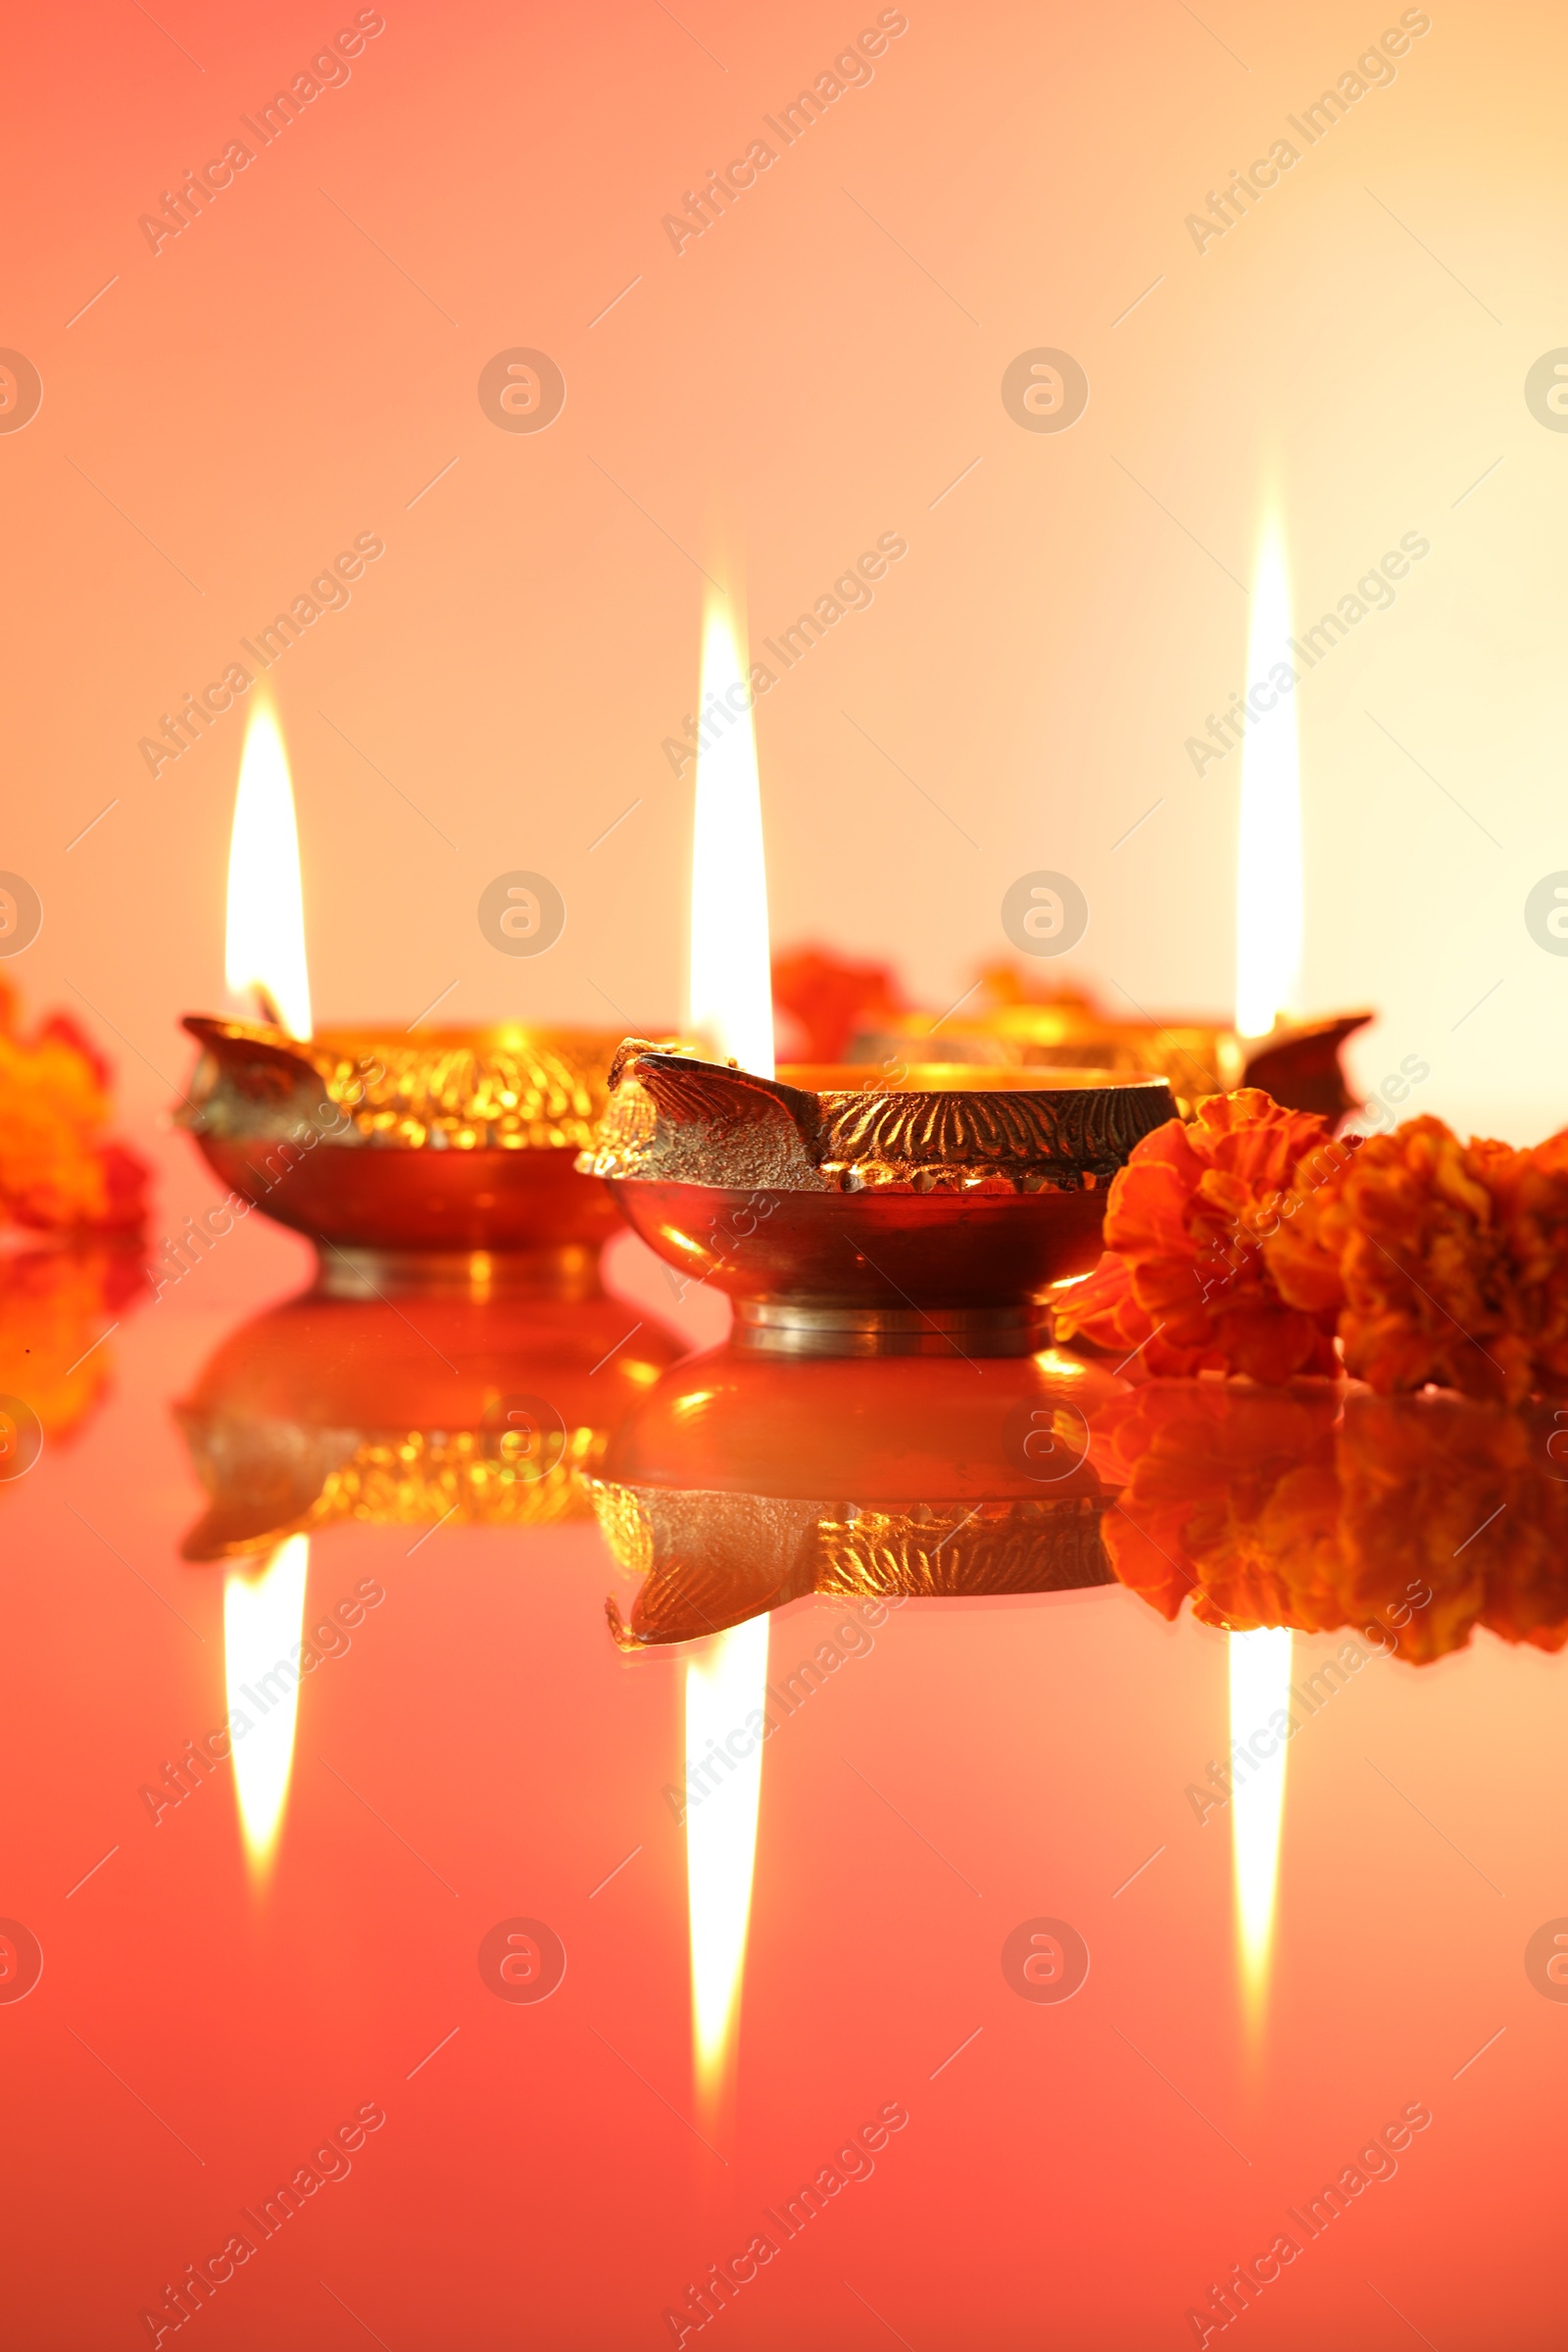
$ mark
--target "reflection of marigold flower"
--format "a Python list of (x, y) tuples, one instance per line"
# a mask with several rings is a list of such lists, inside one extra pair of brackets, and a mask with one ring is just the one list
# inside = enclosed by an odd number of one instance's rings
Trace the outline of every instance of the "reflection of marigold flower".
[(1316, 1182), (1341, 1152), (1323, 1117), (1284, 1109), (1258, 1089), (1201, 1101), (1191, 1124), (1172, 1119), (1139, 1144), (1110, 1185), (1102, 1264), (1056, 1312), (1057, 1337), (1080, 1337), (1118, 1352), (1140, 1351), (1151, 1374), (1238, 1371), (1274, 1385), (1298, 1372), (1336, 1372), (1332, 1307), (1287, 1304), (1276, 1288), (1261, 1244), (1277, 1228), (1292, 1192)]
[(1169, 1619), (1192, 1593), (1192, 1613), (1209, 1625), (1307, 1625), (1313, 1629), (1342, 1624), (1324, 1552), (1331, 1549), (1338, 1495), (1333, 1479), (1333, 1427), (1339, 1400), (1327, 1389), (1273, 1396), (1226, 1389), (1216, 1381), (1155, 1381), (1119, 1396), (1093, 1417), (1091, 1459), (1102, 1478), (1122, 1493), (1104, 1515), (1104, 1542), (1117, 1576)]
[(1264, 1395), (1216, 1383), (1153, 1382), (1114, 1399), (1093, 1419), (1092, 1458), (1103, 1478), (1123, 1491), (1104, 1517), (1104, 1540), (1118, 1578), (1171, 1619), (1189, 1594), (1196, 1618), (1237, 1630), (1279, 1624), (1308, 1633), (1347, 1628), (1375, 1646), (1423, 1664), (1466, 1644), (1478, 1623), (1506, 1641), (1554, 1650), (1568, 1644), (1568, 1460), (1558, 1463), (1549, 1450), (1566, 1433), (1540, 1409), (1528, 1416), (1492, 1402), (1442, 1396), (1382, 1398), (1353, 1393), (1336, 1423), (1337, 1396), (1327, 1391)]
[(1493, 1404), (1450, 1397), (1360, 1398), (1348, 1405), (1338, 1448), (1345, 1603), (1357, 1623), (1384, 1607), (1388, 1593), (1424, 1587), (1433, 1596), (1398, 1636), (1400, 1652), (1422, 1662), (1466, 1644), (1477, 1622), (1507, 1641), (1556, 1650), (1568, 1641), (1568, 1483), (1552, 1470), (1550, 1424)]
[(1344, 1623), (1327, 1555), (1331, 1554), (1337, 1502), (1332, 1450), (1337, 1398), (1330, 1391), (1267, 1394), (1229, 1391), (1219, 1383), (1155, 1382), (1114, 1399), (1093, 1419), (1092, 1459), (1102, 1478), (1123, 1491), (1104, 1516), (1102, 1534), (1117, 1577), (1171, 1619), (1188, 1595), (1200, 1620), (1241, 1630), (1283, 1624), (1319, 1631)]
[(143, 1222), (146, 1169), (124, 1147), (106, 1141), (102, 1131), (108, 1120), (107, 1069), (73, 1022), (57, 1015), (27, 1038), (16, 1026), (12, 994), (0, 982), (0, 1222), (52, 1231), (136, 1232)]
[[(1346, 1367), (1383, 1395), (1436, 1383), (1478, 1396), (1499, 1395), (1513, 1402), (1531, 1392), (1534, 1364), (1529, 1290), (1550, 1300), (1551, 1281), (1520, 1286), (1509, 1227), (1539, 1230), (1544, 1192), (1552, 1194), (1561, 1224), (1568, 1186), (1545, 1170), (1531, 1184), (1527, 1156), (1502, 1144), (1478, 1139), (1462, 1146), (1442, 1121), (1425, 1116), (1362, 1144), (1354, 1158), (1300, 1203), (1298, 1213), (1265, 1245), (1265, 1255), (1282, 1296), (1304, 1310), (1338, 1314)], [(1559, 1281), (1555, 1317), (1560, 1322), (1568, 1308)]]
[(0, 1393), (20, 1396), (36, 1414), (47, 1438), (69, 1435), (98, 1402), (110, 1380), (113, 1350), (93, 1344), (103, 1337), (106, 1323), (122, 1314), (132, 1299), (148, 1296), (145, 1280), (135, 1256), (122, 1250), (46, 1248), (7, 1256), (0, 1288)]

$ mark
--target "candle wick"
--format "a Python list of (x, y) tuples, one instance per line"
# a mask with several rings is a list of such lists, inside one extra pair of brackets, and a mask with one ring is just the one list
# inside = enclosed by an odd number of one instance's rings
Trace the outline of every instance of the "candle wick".
[(252, 982), (252, 993), (257, 1003), (260, 1018), (266, 1023), (275, 1028), (282, 1029), (284, 1025), (276, 1003), (265, 985), (259, 982)]

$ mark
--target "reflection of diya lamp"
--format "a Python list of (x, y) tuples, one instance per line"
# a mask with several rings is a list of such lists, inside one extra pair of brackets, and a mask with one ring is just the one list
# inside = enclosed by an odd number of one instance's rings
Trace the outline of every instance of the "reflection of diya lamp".
[(345, 1523), (429, 1527), (451, 1517), (467, 1524), (532, 1526), (589, 1515), (575, 1474), (600, 1462), (611, 1431), (681, 1351), (677, 1342), (645, 1323), (628, 1333), (636, 1311), (591, 1288), (567, 1298), (552, 1285), (541, 1296), (486, 1301), (439, 1295), (419, 1301), (417, 1327), (391, 1303), (308, 1293), (273, 1308), (230, 1335), (210, 1358), (177, 1414), (210, 1503), (184, 1542), (184, 1557), (206, 1561), (270, 1552), (288, 1536)]
[(204, 1048), (182, 1119), (222, 1183), (318, 1244), (327, 1286), (351, 1289), (400, 1280), (453, 1280), (482, 1291), (535, 1278), (518, 1254), (553, 1250), (582, 1261), (614, 1225), (613, 1209), (598, 1188), (581, 1185), (572, 1170), (607, 1098), (605, 1081), (614, 1040), (588, 1032), (509, 1028), (431, 1031), (416, 1038), (334, 1029), (296, 1041), (279, 1027), (189, 1016), (184, 1025)]
[(1111, 1583), (1099, 1530), (1107, 1491), (1088, 1460), (1088, 1417), (1119, 1385), (1106, 1373), (1054, 1352), (987, 1367), (983, 1379), (959, 1361), (782, 1362), (732, 1347), (687, 1361), (651, 1391), (612, 1438), (601, 1472), (587, 1481), (616, 1563), (641, 1584), (625, 1616), (613, 1598), (607, 1606), (613, 1639), (627, 1649), (696, 1639), (781, 1607), (806, 1593), (948, 1597), (1048, 1592)]
[[(941, 1022), (942, 1051), (956, 1060), (1016, 1068), (1092, 1066), (1118, 1073), (1153, 1073), (1165, 1078), (1184, 1117), (1201, 1097), (1246, 1086), (1260, 1087), (1286, 1107), (1317, 1112), (1334, 1121), (1355, 1106), (1339, 1058), (1345, 1041), (1373, 1017), (1365, 1012), (1301, 1023), (1281, 1020), (1265, 1037), (1244, 1038), (1233, 1027), (1174, 1015), (1169, 1021), (1116, 1022), (1084, 999), (1065, 999), (1057, 1003), (1013, 1002), (964, 1022)], [(929, 1051), (931, 1016), (910, 1014), (889, 1025), (886, 1033), (864, 1042), (866, 1056)]]
[(780, 1081), (631, 1039), (614, 1057), (609, 1110), (579, 1167), (607, 1179), (626, 1221), (669, 1263), (727, 1292), (735, 1302), (737, 1338), (748, 1347), (792, 1353), (1014, 1355), (1039, 1346), (1047, 1318), (1040, 1295), (1053, 1283), (1088, 1271), (1099, 1257), (1106, 1186), (1136, 1143), (1172, 1114), (1171, 1092), (1161, 1079), (1092, 1072), (986, 1072), (939, 1065), (902, 1072), (900, 1084), (867, 1085), (863, 1069), (801, 1069)]

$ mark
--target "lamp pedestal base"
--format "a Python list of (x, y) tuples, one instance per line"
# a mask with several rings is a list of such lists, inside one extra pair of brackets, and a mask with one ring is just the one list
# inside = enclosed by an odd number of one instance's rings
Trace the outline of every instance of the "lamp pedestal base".
[(477, 1301), (489, 1298), (575, 1300), (599, 1298), (598, 1248), (575, 1244), (532, 1250), (413, 1250), (378, 1247), (345, 1247), (330, 1243), (318, 1245), (318, 1273), (315, 1288), (318, 1298), (365, 1299), (397, 1296), (460, 1298)]
[(851, 1304), (798, 1304), (772, 1299), (736, 1299), (733, 1344), (755, 1353), (863, 1358), (895, 1355), (1018, 1357), (1030, 1355), (1049, 1345), (1049, 1312), (1035, 1300), (972, 1307), (887, 1307)]

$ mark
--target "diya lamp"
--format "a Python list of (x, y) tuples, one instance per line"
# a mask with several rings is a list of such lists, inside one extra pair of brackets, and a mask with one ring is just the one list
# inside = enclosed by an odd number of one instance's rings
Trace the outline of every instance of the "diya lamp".
[(616, 1227), (613, 1209), (598, 1188), (581, 1185), (572, 1168), (608, 1100), (607, 1078), (616, 1037), (592, 1031), (509, 1024), (475, 1027), (313, 1026), (295, 812), (283, 745), (270, 708), (260, 704), (250, 716), (236, 801), (228, 885), (226, 973), (230, 994), (257, 1006), (256, 1020), (190, 1014), (182, 1024), (203, 1049), (185, 1103), (176, 1114), (225, 1187), (317, 1244), (324, 1287), (350, 1293), (449, 1286), (482, 1295), (514, 1287), (537, 1291), (547, 1261), (565, 1288), (590, 1282), (598, 1245)]
[[(1065, 1069), (1089, 1064), (1119, 1074), (1156, 1074), (1167, 1080), (1180, 1114), (1189, 1118), (1202, 1096), (1259, 1086), (1287, 1108), (1315, 1111), (1335, 1122), (1357, 1106), (1339, 1056), (1346, 1041), (1374, 1017), (1365, 1011), (1307, 1021), (1282, 1016), (1257, 1037), (1245, 1036), (1233, 1025), (1174, 1013), (1168, 1020), (1120, 1021), (1086, 995), (1073, 993), (1043, 1001), (1027, 998), (1010, 967), (996, 967), (985, 975), (995, 1005), (964, 1022), (941, 1021), (942, 1053), (966, 1061), (1026, 1069), (1045, 1063)], [(909, 1013), (857, 1046), (868, 1059), (909, 1054), (931, 1045), (932, 1016)]]
[[(1170, 1089), (1160, 1077), (1082, 1069), (984, 1071), (933, 1062), (869, 1081), (863, 1067), (774, 1069), (765, 873), (755, 743), (747, 720), (699, 757), (693, 861), (690, 1034), (712, 1041), (711, 1057), (632, 1038), (622, 1044), (610, 1070), (610, 1104), (578, 1168), (604, 1180), (628, 1224), (668, 1263), (731, 1296), (739, 1344), (767, 1351), (835, 1354), (1029, 1354), (1046, 1337), (1049, 1286), (1089, 1271), (1099, 1259), (1106, 1185), (1140, 1139), (1174, 1114)], [(705, 643), (705, 696), (746, 676), (725, 619), (711, 616)]]
[[(1292, 690), (1280, 691), (1281, 656), (1295, 646), (1281, 532), (1271, 515), (1262, 530), (1252, 585), (1248, 653), (1249, 695), (1236, 701), (1247, 722), (1231, 721), (1241, 741), (1242, 775), (1236, 895), (1236, 1004), (1231, 1023), (1176, 1015), (1118, 1020), (1075, 989), (1036, 1002), (1011, 966), (986, 972), (994, 1004), (961, 1023), (938, 1022), (953, 1057), (1026, 1067), (1045, 1061), (1063, 1067), (1092, 1062), (1118, 1072), (1141, 1070), (1164, 1076), (1187, 1117), (1202, 1095), (1258, 1086), (1286, 1108), (1316, 1112), (1334, 1122), (1358, 1107), (1339, 1059), (1346, 1041), (1374, 1017), (1365, 1010), (1308, 1019), (1297, 1010), (1304, 932), (1298, 743)], [(917, 1051), (934, 1027), (928, 1015), (886, 1022), (857, 1050), (866, 1057)]]
[(186, 1560), (255, 1562), (291, 1538), (349, 1523), (431, 1528), (451, 1518), (467, 1525), (531, 1527), (592, 1517), (594, 1509), (578, 1474), (600, 1468), (614, 1428), (680, 1356), (683, 1343), (605, 1293), (564, 1297), (547, 1284), (532, 1298), (514, 1292), (495, 1299), (451, 1293), (421, 1298), (416, 1323), (390, 1300), (348, 1298), (319, 1287), (270, 1308), (223, 1339), (175, 1411), (209, 1504), (181, 1546)]
[(794, 1353), (1028, 1355), (1045, 1340), (1050, 1286), (1090, 1271), (1099, 1260), (1107, 1185), (1136, 1143), (1174, 1114), (1171, 1091), (1161, 1078), (1087, 1071), (988, 1071), (935, 1063), (872, 1085), (862, 1069), (790, 1069), (777, 1078), (629, 1039), (612, 1066), (610, 1107), (579, 1166), (605, 1179), (627, 1223), (668, 1262), (729, 1294), (740, 1345)]

